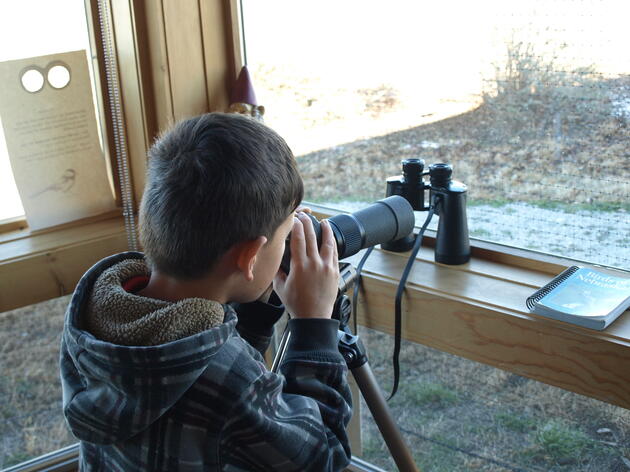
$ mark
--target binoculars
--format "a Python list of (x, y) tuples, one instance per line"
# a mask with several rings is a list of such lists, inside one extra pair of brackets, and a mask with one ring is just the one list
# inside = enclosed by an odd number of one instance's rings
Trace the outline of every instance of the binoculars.
[[(386, 196), (398, 195), (404, 197), (411, 205), (414, 211), (423, 211), (432, 210), (439, 218), (435, 249), (435, 261), (443, 264), (456, 265), (463, 264), (469, 261), (471, 255), (466, 210), (467, 187), (462, 183), (452, 179), (452, 166), (444, 163), (438, 163), (430, 165), (428, 171), (424, 171), (425, 163), (422, 159), (415, 158), (402, 160), (402, 175), (391, 177), (386, 180)], [(412, 233), (400, 239), (381, 244), (382, 248), (391, 251), (402, 252), (410, 250), (413, 246), (415, 238)], [(422, 179), (428, 175), (429, 181)]]
[[(408, 251), (414, 246), (415, 238), (413, 231), (415, 220), (414, 211), (433, 210), (439, 217), (435, 251), (435, 262), (453, 265), (466, 263), (470, 258), (470, 249), (466, 211), (466, 197), (467, 187), (463, 183), (452, 180), (452, 168), (449, 164), (439, 163), (430, 165), (428, 171), (424, 172), (424, 161), (420, 159), (407, 159), (402, 161), (403, 175), (387, 179), (387, 197), (351, 214), (342, 214), (331, 217), (329, 221), (336, 241), (340, 260), (358, 253), (362, 249), (379, 244), (383, 249), (398, 252)], [(280, 267), (287, 273), (290, 269), (290, 244), (287, 243)], [(319, 246), (321, 243), (321, 229), (319, 221), (310, 214)], [(429, 182), (422, 180), (425, 175), (429, 176)]]

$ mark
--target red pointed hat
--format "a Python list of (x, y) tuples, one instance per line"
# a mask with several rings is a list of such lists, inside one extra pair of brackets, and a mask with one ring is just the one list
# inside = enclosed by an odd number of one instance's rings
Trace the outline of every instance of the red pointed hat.
[(231, 99), (230, 103), (246, 103), (252, 105), (258, 105), (253, 87), (252, 82), (247, 66), (243, 66), (236, 81), (232, 90)]

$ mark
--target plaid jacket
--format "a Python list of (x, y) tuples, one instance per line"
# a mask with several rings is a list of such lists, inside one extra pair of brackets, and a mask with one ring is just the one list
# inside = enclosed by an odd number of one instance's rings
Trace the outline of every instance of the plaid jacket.
[(141, 258), (141, 253), (124, 253), (101, 260), (82, 277), (68, 307), (62, 339), (60, 364), (63, 392), (63, 409), (68, 425), (81, 443), (81, 470), (134, 471), (318, 471), (341, 470), (349, 463), (350, 452), (345, 430), (351, 414), (351, 398), (346, 379), (347, 367), (337, 348), (337, 322), (333, 320), (289, 320), (291, 335), (288, 348), (278, 374), (268, 371), (260, 353), (252, 344), (264, 351), (269, 341), (269, 327), (261, 328), (260, 318), (247, 326), (239, 322), (235, 310), (226, 304), (224, 322), (220, 326), (176, 341), (154, 346), (123, 346), (101, 341), (82, 329), (81, 317), (94, 282), (103, 271), (125, 258)]

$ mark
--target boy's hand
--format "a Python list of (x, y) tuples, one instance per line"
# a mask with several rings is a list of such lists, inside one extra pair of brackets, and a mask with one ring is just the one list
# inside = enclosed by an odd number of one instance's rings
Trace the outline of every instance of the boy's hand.
[(321, 222), (322, 238), (321, 248), (318, 249), (314, 228), (309, 217), (303, 213), (298, 213), (292, 230), (290, 243), (291, 251), (291, 259), (290, 272), (288, 277), (281, 269), (274, 279), (274, 289), (292, 316), (296, 318), (331, 318), (333, 307), (337, 296), (339, 272), (337, 247), (331, 227), (326, 219)]
[[(268, 303), (274, 287), (272, 282), (269, 286), (257, 300), (264, 303)], [(300, 207), (299, 205), (295, 211), (298, 212), (296, 213), (302, 212), (310, 214), (312, 213), (312, 211), (310, 207), (308, 207), (300, 205)]]

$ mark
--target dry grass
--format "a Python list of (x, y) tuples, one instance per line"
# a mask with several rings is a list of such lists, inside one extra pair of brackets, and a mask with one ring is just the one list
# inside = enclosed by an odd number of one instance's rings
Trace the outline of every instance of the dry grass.
[[(267, 98), (265, 121), (286, 139), (298, 157), (298, 165), (306, 184), (306, 200), (318, 202), (351, 201), (372, 201), (383, 197), (386, 178), (400, 173), (400, 160), (419, 156), (428, 163), (449, 161), (454, 167), (454, 178), (468, 184), (469, 201), (512, 201), (585, 206), (595, 210), (630, 211), (628, 204), (630, 165), (630, 114), (618, 113), (613, 97), (623, 102), (630, 99), (630, 75), (613, 78), (595, 77), (580, 86), (554, 82), (540, 71), (530, 80), (545, 81), (546, 87), (535, 92), (507, 91), (495, 97), (480, 91), (477, 97), (457, 96), (457, 90), (451, 91), (451, 100), (430, 101), (432, 91), (418, 90), (414, 101), (402, 96), (395, 84), (384, 84), (370, 88), (352, 88), (337, 86), (321, 77), (303, 76), (297, 71), (261, 65), (253, 71), (255, 85)], [(534, 126), (536, 133), (529, 133), (523, 123)], [(542, 70), (543, 66), (554, 67), (554, 63), (537, 66)]]
[(371, 201), (383, 197), (386, 177), (400, 174), (400, 160), (420, 156), (428, 164), (435, 162), (450, 162), (454, 167), (454, 178), (468, 184), (469, 199), (480, 201), (562, 202), (569, 205), (582, 204), (598, 209), (598, 205), (611, 204), (611, 209), (620, 208), (629, 209), (624, 197), (628, 195), (630, 166), (628, 147), (630, 140), (629, 126), (613, 117), (591, 130), (592, 135), (560, 140), (550, 137), (526, 141), (506, 136), (503, 142), (488, 142), (480, 135), (490, 127), (495, 118), (489, 116), (488, 109), (480, 108), (444, 120), (338, 146), (300, 156), (297, 163), (307, 185), (307, 199), (317, 201)]
[[(629, 237), (623, 226), (630, 211), (630, 112), (621, 112), (618, 104), (630, 103), (630, 75), (614, 78), (584, 76), (580, 85), (567, 86), (565, 74), (550, 73), (540, 78), (548, 81), (544, 88), (503, 91), (501, 95), (481, 94), (477, 101), (455, 96), (453, 102), (431, 102), (414, 110), (393, 85), (354, 89), (324, 82), (318, 77), (300, 77), (297, 71), (260, 67), (256, 71), (256, 80), (268, 97), (266, 121), (284, 136), (295, 149), (299, 169), (305, 182), (305, 199), (312, 202), (337, 205), (351, 211), (385, 196), (387, 178), (401, 173), (401, 159), (422, 157), (426, 163), (447, 162), (453, 165), (453, 177), (468, 185), (468, 204), (479, 211), (468, 211), (470, 235), (480, 239), (625, 269), (630, 265)], [(548, 79), (558, 74), (565, 82)]]
[(2, 375), (0, 381), (0, 468), (55, 450), (75, 442), (66, 428), (61, 411), (61, 390), (58, 364), (60, 340), (65, 308), (69, 300), (67, 296), (0, 314), (0, 362)]

